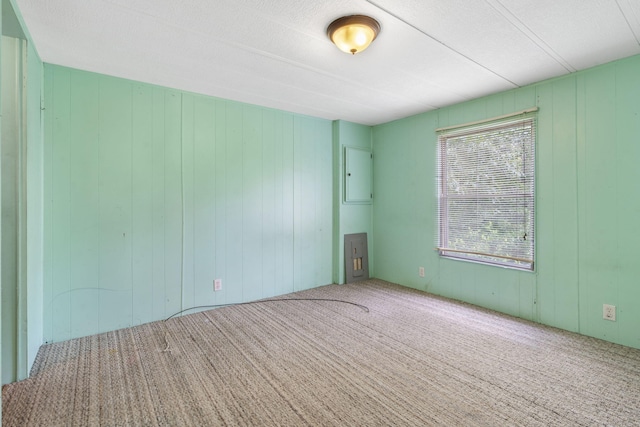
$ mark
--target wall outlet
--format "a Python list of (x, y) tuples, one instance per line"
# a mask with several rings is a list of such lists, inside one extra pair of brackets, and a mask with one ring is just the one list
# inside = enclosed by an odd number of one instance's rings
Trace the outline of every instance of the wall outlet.
[(603, 319), (611, 321), (615, 321), (616, 319), (616, 306), (607, 304), (603, 304)]
[(421, 277), (425, 277), (425, 271), (424, 267), (419, 267), (419, 276)]
[(220, 291), (222, 288), (222, 280), (220, 279), (215, 279), (214, 282), (214, 291)]

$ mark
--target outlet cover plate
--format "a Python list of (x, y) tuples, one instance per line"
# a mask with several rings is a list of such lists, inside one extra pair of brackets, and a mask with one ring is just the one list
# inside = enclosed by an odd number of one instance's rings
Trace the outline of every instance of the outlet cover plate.
[(419, 276), (421, 277), (425, 277), (425, 271), (424, 267), (419, 267)]
[(603, 319), (611, 321), (616, 321), (616, 306), (608, 304), (603, 304)]
[(215, 279), (214, 282), (214, 291), (220, 291), (222, 288), (222, 280), (220, 279)]

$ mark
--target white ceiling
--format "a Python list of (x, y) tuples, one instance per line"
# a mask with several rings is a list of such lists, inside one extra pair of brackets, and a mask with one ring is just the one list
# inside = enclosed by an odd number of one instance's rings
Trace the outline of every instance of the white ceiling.
[[(640, 53), (640, 0), (213, 0), (16, 0), (42, 61), (313, 116), (373, 125), (550, 78)], [(353, 56), (341, 52), (327, 39), (326, 28), (333, 19), (349, 14), (366, 14), (380, 21), (382, 31), (367, 51)]]

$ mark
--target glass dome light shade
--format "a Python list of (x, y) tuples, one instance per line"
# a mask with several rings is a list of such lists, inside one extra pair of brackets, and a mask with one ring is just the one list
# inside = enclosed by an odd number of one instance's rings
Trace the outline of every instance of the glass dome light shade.
[(380, 26), (378, 22), (372, 18), (361, 15), (353, 15), (340, 18), (332, 22), (327, 29), (328, 36), (337, 47), (344, 52), (353, 54), (361, 52), (368, 47), (377, 36), (380, 30)]

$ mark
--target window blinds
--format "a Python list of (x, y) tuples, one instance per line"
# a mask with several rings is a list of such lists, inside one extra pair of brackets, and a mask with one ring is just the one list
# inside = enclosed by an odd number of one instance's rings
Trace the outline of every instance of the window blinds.
[(459, 128), (447, 128), (439, 133), (439, 162), (438, 183), (439, 205), (439, 235), (438, 250), (444, 256), (533, 270), (534, 251), (535, 133), (536, 128), (535, 115), (522, 114), (517, 116)]

